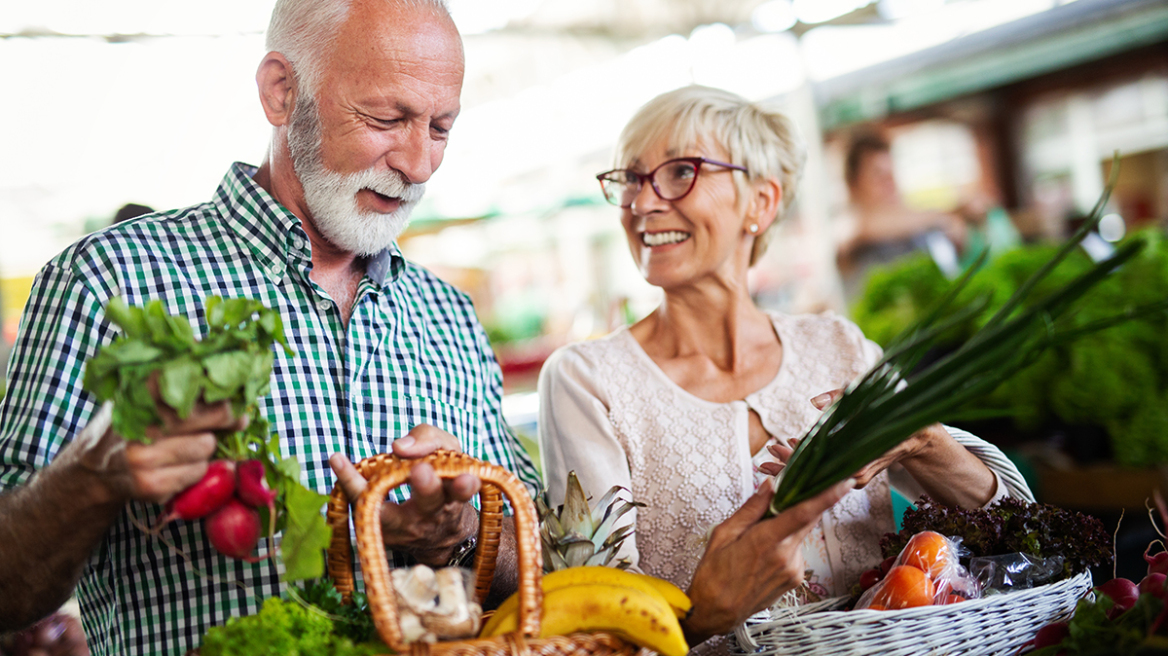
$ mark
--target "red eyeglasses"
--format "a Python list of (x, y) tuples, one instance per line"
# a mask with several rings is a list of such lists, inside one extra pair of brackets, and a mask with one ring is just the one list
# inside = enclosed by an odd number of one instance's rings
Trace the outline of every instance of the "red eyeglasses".
[(711, 160), (703, 157), (688, 157), (668, 160), (646, 174), (630, 169), (617, 169), (598, 174), (597, 178), (607, 201), (621, 208), (629, 208), (645, 182), (648, 182), (656, 195), (663, 200), (670, 201), (680, 200), (692, 190), (701, 171), (703, 165), (710, 165), (746, 172), (746, 168), (733, 164)]

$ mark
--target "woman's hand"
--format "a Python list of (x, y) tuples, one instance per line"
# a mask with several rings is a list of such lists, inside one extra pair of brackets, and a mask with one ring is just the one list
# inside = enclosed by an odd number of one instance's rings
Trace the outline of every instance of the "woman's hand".
[[(920, 430), (854, 474), (857, 488), (862, 488), (880, 473), (895, 463), (918, 457), (929, 449), (937, 440), (949, 438), (948, 434), (940, 424), (933, 424)], [(798, 438), (793, 438), (788, 445), (775, 444), (768, 446), (768, 451), (780, 461), (779, 463), (763, 463), (760, 467), (760, 471), (773, 476), (778, 474), (789, 459), (799, 441)], [(812, 398), (811, 402), (818, 410), (825, 410), (842, 395), (843, 389), (837, 389)]]
[[(897, 462), (917, 481), (922, 491), (936, 501), (945, 505), (969, 508), (981, 507), (992, 499), (997, 489), (997, 478), (981, 460), (956, 441), (941, 424), (935, 423), (919, 430), (901, 443), (864, 467), (854, 475), (858, 488), (862, 488), (881, 472)], [(798, 444), (798, 439), (792, 439), (789, 445), (770, 445), (767, 450), (782, 463), (764, 463), (759, 470), (769, 475), (778, 475)], [(811, 401), (818, 409), (824, 410), (843, 394), (842, 388), (814, 397)]]
[(774, 491), (765, 482), (736, 513), (714, 529), (705, 553), (697, 567), (688, 593), (694, 607), (683, 623), (688, 642), (694, 646), (714, 635), (730, 632), (754, 613), (768, 606), (784, 593), (803, 582), (804, 568), (801, 542), (819, 521), (821, 514), (842, 498), (855, 484), (848, 479), (768, 520), (763, 518)]

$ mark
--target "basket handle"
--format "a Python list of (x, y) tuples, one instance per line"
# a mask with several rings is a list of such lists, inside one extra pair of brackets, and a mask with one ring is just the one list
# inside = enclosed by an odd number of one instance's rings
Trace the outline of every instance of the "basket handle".
[[(326, 520), (331, 530), (331, 540), (327, 555), (328, 573), (345, 604), (349, 603), (355, 587), (349, 528), (350, 502), (343, 488), (337, 483), (331, 492), (327, 508)], [(502, 494), (497, 486), (483, 482), (480, 494), (480, 529), (474, 564), (476, 601), (482, 603), (488, 594), (493, 580), (499, 544), (501, 538)], [(378, 468), (384, 466), (385, 462), (398, 459), (392, 454), (377, 454), (353, 464), (363, 478), (369, 479)]]
[[(389, 491), (405, 483), (413, 466), (421, 461), (429, 463), (440, 478), (449, 479), (465, 473), (477, 476), (483, 484), (481, 495), (483, 510), (480, 517), (479, 547), (476, 556), (476, 596), (484, 596), (493, 575), (501, 532), (502, 506), (499, 491), (507, 495), (515, 512), (519, 586), (519, 633), (526, 637), (538, 636), (542, 606), (540, 548), (534, 506), (522, 483), (510, 472), (499, 466), (477, 460), (465, 454), (448, 451), (438, 451), (426, 457), (415, 460), (402, 460), (388, 454), (362, 460), (358, 469), (370, 482), (357, 501), (354, 513), (358, 553), (363, 565), (370, 610), (380, 637), (390, 647), (402, 654), (410, 649), (402, 643), (395, 593), (391, 582), (380, 520), (380, 510)], [(347, 509), (343, 494), (334, 489), (328, 512), (333, 529), (333, 538), (329, 553), (329, 569), (339, 591), (346, 574), (348, 592), (353, 591), (351, 566), (345, 566), (345, 574), (338, 577), (334, 565), (342, 565), (349, 558)], [(343, 546), (344, 558), (340, 557), (338, 543)], [(493, 509), (487, 506), (493, 495)], [(343, 524), (336, 521), (338, 513)]]

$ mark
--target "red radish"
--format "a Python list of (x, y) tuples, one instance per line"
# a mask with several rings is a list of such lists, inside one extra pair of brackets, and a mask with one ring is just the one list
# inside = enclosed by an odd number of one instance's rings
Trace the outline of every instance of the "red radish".
[(224, 555), (252, 562), (257, 562), (264, 559), (250, 556), (258, 542), (260, 535), (260, 521), (258, 512), (235, 499), (231, 499), (204, 522), (208, 536), (214, 548)]
[(880, 581), (884, 577), (880, 570), (876, 568), (864, 570), (860, 576), (859, 583), (862, 590), (866, 590), (870, 588)]
[(1107, 596), (1114, 602), (1114, 606), (1107, 613), (1108, 619), (1114, 619), (1134, 605), (1139, 595), (1139, 590), (1135, 583), (1127, 579), (1121, 578), (1116, 578), (1096, 587), (1096, 591)]
[(237, 495), (240, 500), (254, 508), (265, 507), (271, 509), (277, 494), (268, 487), (265, 476), (264, 464), (261, 460), (253, 459), (238, 463), (236, 468), (238, 487)]
[(880, 563), (879, 567), (882, 576), (887, 575), (888, 571), (896, 564), (897, 556), (893, 556), (888, 558), (887, 558)]
[(1165, 574), (1159, 573), (1150, 573), (1139, 583), (1138, 588), (1140, 594), (1150, 594), (1163, 600), (1168, 596), (1168, 591), (1165, 586), (1165, 582), (1168, 578)]
[(229, 460), (217, 460), (209, 463), (207, 471), (199, 481), (182, 491), (166, 504), (166, 512), (158, 521), (153, 530), (157, 531), (166, 524), (175, 519), (192, 520), (206, 517), (223, 506), (234, 494), (236, 477), (234, 462)]
[(1148, 565), (1148, 574), (1157, 573), (1168, 574), (1168, 551), (1158, 553), (1150, 556), (1148, 552), (1153, 545), (1149, 544), (1148, 549), (1145, 549), (1144, 558)]
[(1059, 645), (1069, 634), (1069, 626), (1067, 622), (1058, 622), (1044, 626), (1038, 631), (1033, 640), (1032, 644), (1035, 649)]

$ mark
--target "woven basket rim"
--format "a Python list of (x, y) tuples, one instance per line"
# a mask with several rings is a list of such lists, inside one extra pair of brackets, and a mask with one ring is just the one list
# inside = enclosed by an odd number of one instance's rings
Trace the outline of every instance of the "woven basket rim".
[[(1046, 623), (1063, 619), (1071, 613), (1078, 600), (1090, 591), (1092, 580), (1090, 571), (1069, 578), (1024, 590), (993, 595), (956, 604), (883, 611), (866, 609), (846, 611), (821, 609), (837, 607), (848, 599), (839, 597), (799, 607), (769, 609), (750, 618), (734, 632), (738, 642), (733, 653), (791, 654), (796, 653), (916, 654), (924, 646), (919, 642), (923, 630), (947, 626), (959, 627), (944, 637), (930, 640), (930, 647), (935, 650), (939, 644), (947, 645), (939, 653), (952, 653), (956, 655), (1013, 654), (1021, 644)], [(977, 645), (964, 644), (961, 640), (970, 640), (971, 627), (977, 631)], [(1008, 617), (1010, 621), (1003, 624), (1002, 617)]]
[[(830, 615), (839, 616), (853, 616), (858, 619), (874, 617), (889, 619), (911, 618), (975, 612), (990, 606), (1009, 605), (1060, 592), (1065, 588), (1075, 588), (1085, 583), (1089, 589), (1092, 579), (1090, 571), (1084, 571), (1074, 576), (1051, 583), (1012, 592), (995, 594), (955, 604), (926, 606), (891, 610), (860, 609), (856, 610), (818, 610), (823, 606), (843, 604), (851, 597), (835, 597), (812, 604), (784, 609), (792, 612), (775, 612), (770, 609), (757, 614), (747, 620), (747, 625), (753, 625), (785, 621), (791, 618), (812, 616), (821, 617)], [(761, 617), (763, 613), (773, 612), (771, 619)]]

